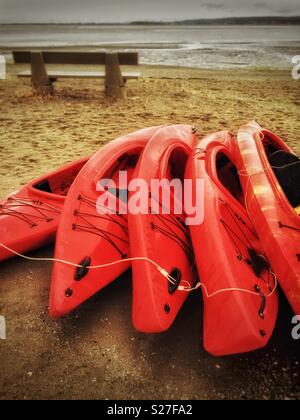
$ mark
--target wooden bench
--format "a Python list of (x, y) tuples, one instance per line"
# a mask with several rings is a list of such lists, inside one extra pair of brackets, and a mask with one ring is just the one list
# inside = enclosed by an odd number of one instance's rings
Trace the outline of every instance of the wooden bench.
[[(31, 70), (18, 73), (17, 77), (26, 78), (31, 78), (33, 87), (37, 92), (44, 94), (52, 94), (54, 91), (53, 83), (60, 78), (80, 78), (105, 79), (105, 93), (106, 97), (124, 98), (126, 95), (125, 85), (127, 80), (139, 78), (140, 73), (136, 72), (121, 72), (120, 65), (133, 66), (138, 66), (138, 53), (105, 53), (83, 52), (63, 52), (49, 51), (41, 52), (19, 51), (13, 51), (14, 60), (16, 64), (31, 64)], [(105, 71), (91, 71), (81, 72), (47, 70), (46, 64), (63, 65), (97, 65), (105, 66)]]

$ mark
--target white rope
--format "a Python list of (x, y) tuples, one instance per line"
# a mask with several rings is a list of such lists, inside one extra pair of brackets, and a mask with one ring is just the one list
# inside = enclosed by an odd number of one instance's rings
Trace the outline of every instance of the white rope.
[[(210, 294), (205, 284), (198, 282), (196, 286), (192, 288), (186, 288), (182, 286), (179, 286), (178, 290), (184, 291), (188, 291), (188, 292), (199, 289), (201, 287), (204, 291), (207, 298), (209, 299), (213, 297), (222, 293), (231, 292), (239, 292), (246, 293), (257, 296), (261, 295), (257, 292), (255, 292), (250, 290), (239, 288), (229, 288), (221, 289), (215, 292)], [(265, 297), (270, 298), (276, 291), (278, 287), (278, 279), (275, 273), (270, 269), (269, 270), (271, 275), (273, 276), (274, 280), (274, 287), (270, 293), (266, 295), (265, 296)], [(258, 256), (262, 258), (268, 263), (268, 261), (264, 255), (259, 254)], [(182, 283), (188, 283), (184, 279)]]
[[(166, 271), (160, 266), (152, 260), (145, 257), (138, 257), (134, 258), (129, 258), (120, 260), (106, 264), (92, 266), (84, 267), (89, 270), (94, 269), (102, 269), (117, 265), (124, 263), (136, 261), (144, 261), (148, 262), (152, 264), (160, 271), (162, 275), (166, 277), (166, 276), (170, 277)], [(49, 262), (60, 263), (76, 268), (83, 268), (83, 266), (79, 264), (74, 263), (65, 260), (53, 258), (46, 258), (30, 257), (17, 252), (12, 249), (1, 243), (0, 242), (0, 246), (13, 254), (22, 258), (30, 261), (43, 262)]]
[[(260, 293), (245, 289), (235, 288), (222, 289), (210, 294), (208, 292), (207, 286), (200, 282), (196, 284), (193, 288), (188, 281), (184, 280), (180, 283), (188, 285), (186, 287), (182, 286), (178, 286), (178, 291), (186, 292), (189, 293), (198, 289), (201, 287), (204, 291), (208, 299), (209, 299), (221, 293), (236, 292), (246, 293), (257, 296), (260, 296)], [(128, 262), (141, 261), (148, 262), (155, 266), (160, 273), (173, 285), (176, 285), (177, 283), (176, 279), (169, 275), (167, 271), (158, 264), (152, 260), (146, 257), (136, 257), (116, 261), (111, 263), (93, 266), (85, 267), (87, 269), (101, 269)], [(52, 258), (44, 258), (32, 257), (26, 256), (13, 250), (0, 242), (0, 246), (13, 254), (22, 258), (30, 261), (43, 262), (55, 262), (60, 263), (77, 268), (83, 268), (83, 266), (79, 264), (72, 263), (64, 260)], [(274, 288), (270, 294), (265, 296), (268, 298), (272, 296), (275, 292), (277, 288), (278, 284), (277, 278), (275, 274), (270, 270), (271, 274), (273, 275), (275, 280), (275, 284)], [(264, 259), (266, 258), (262, 256)]]
[[(239, 288), (226, 288), (215, 291), (217, 292), (209, 293), (206, 286), (206, 285), (200, 282), (193, 288), (190, 288), (190, 289), (179, 286), (178, 290), (182, 291), (191, 292), (191, 291), (199, 289), (201, 287), (204, 291), (207, 298), (209, 299), (223, 293), (232, 292), (248, 293), (248, 294), (256, 296), (260, 296), (261, 295), (257, 292), (245, 289)], [(278, 286), (278, 281), (276, 276), (272, 273), (273, 274), (275, 279), (275, 283), (274, 287), (270, 293), (264, 296), (269, 299), (276, 291)]]

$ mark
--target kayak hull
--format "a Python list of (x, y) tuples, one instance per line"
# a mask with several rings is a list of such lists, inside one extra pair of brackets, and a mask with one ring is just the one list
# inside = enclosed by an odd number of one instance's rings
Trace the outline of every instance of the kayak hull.
[[(143, 259), (148, 259), (132, 261), (133, 281), (133, 310), (132, 315), (134, 327), (139, 331), (147, 333), (158, 333), (167, 330), (173, 323), (181, 307), (188, 296), (187, 292), (177, 290), (180, 285), (191, 286), (195, 286), (194, 259), (188, 230), (184, 224), (186, 218), (181, 214), (175, 215), (170, 203), (162, 205), (162, 196), (153, 192), (148, 196), (158, 205), (157, 214), (129, 214), (129, 227), (131, 254), (132, 258)], [(175, 176), (171, 168), (181, 168), (183, 174), (177, 173), (178, 179), (183, 179), (185, 165), (192, 148), (196, 142), (196, 138), (191, 127), (187, 126), (171, 126), (160, 129), (145, 148), (137, 169), (136, 177), (145, 181), (150, 192), (151, 180), (172, 180)], [(176, 288), (172, 288), (167, 278), (163, 276), (156, 265), (175, 278), (177, 283)], [(163, 209), (167, 214), (162, 214)], [(150, 199), (148, 203), (150, 208)]]
[(270, 146), (276, 150), (292, 153), (291, 149), (286, 145), (282, 139), (269, 131), (262, 128), (256, 123), (252, 122), (240, 129), (238, 134), (237, 141), (240, 152), (240, 167), (244, 174), (242, 178), (242, 183), (246, 198), (247, 207), (253, 223), (258, 233), (263, 249), (276, 273), (281, 286), (295, 314), (300, 314), (300, 231), (300, 223), (299, 216), (288, 200), (270, 164), (266, 151)]
[[(121, 207), (125, 205), (117, 196), (116, 191), (111, 193), (98, 185), (104, 179), (115, 181), (118, 192), (127, 190), (128, 185), (119, 186), (118, 177), (121, 171), (126, 172), (129, 180), (134, 174), (135, 167), (146, 144), (159, 128), (155, 127), (122, 137), (110, 143), (93, 156), (84, 167), (73, 184), (66, 200), (58, 230), (55, 252), (55, 258), (77, 265), (77, 267), (55, 261), (53, 270), (49, 306), (50, 315), (54, 320), (71, 312), (96, 293), (123, 274), (131, 265), (128, 261), (129, 253), (128, 220), (126, 214), (119, 214)], [(116, 211), (108, 205), (106, 209), (98, 203), (103, 194), (107, 194), (117, 206)], [(92, 269), (88, 267), (106, 265), (106, 267)], [(80, 266), (85, 266), (81, 270)]]
[[(204, 302), (204, 347), (210, 353), (216, 356), (221, 356), (249, 352), (264, 347), (271, 338), (276, 322), (278, 310), (278, 299), (274, 277), (270, 270), (263, 266), (259, 275), (255, 273), (255, 265), (254, 256), (263, 255), (258, 237), (248, 216), (246, 209), (242, 204), (243, 198), (240, 194), (238, 179), (234, 170), (238, 155), (232, 134), (228, 132), (219, 132), (211, 135), (202, 140), (187, 165), (186, 178), (191, 178), (195, 189), (197, 179), (204, 179), (204, 222), (190, 227), (198, 271), (202, 287)], [(262, 259), (257, 258), (259, 265)]]

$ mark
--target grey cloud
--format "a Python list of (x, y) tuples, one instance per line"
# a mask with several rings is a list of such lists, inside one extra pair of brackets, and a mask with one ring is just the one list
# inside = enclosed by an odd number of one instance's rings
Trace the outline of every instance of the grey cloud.
[[(283, 7), (279, 9), (278, 8), (278, 13), (281, 15), (286, 15), (290, 13), (290, 9), (287, 7)], [(298, 15), (300, 15), (300, 8), (299, 6), (298, 13), (299, 11)]]
[(207, 9), (216, 10), (225, 10), (229, 7), (225, 4), (217, 3), (213, 4), (215, 3), (203, 3), (202, 6)]
[(254, 8), (259, 9), (261, 9), (266, 10), (267, 8), (267, 7), (266, 3), (262, 2), (258, 2), (253, 4)]

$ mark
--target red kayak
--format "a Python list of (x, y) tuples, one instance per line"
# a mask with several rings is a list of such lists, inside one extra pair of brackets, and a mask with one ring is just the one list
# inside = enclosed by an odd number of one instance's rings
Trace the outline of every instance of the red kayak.
[[(31, 182), (17, 192), (12, 194), (0, 203), (0, 242), (16, 252), (23, 254), (37, 249), (54, 241), (61, 213), (68, 190), (79, 172), (89, 159), (85, 158), (73, 163), (65, 166), (49, 174)], [(3, 261), (14, 256), (14, 254), (0, 246), (0, 261)]]
[(204, 346), (207, 351), (216, 356), (220, 356), (247, 352), (264, 347), (270, 339), (276, 322), (278, 310), (278, 298), (276, 288), (276, 279), (264, 254), (256, 232), (248, 216), (244, 203), (244, 198), (237, 169), (237, 163), (239, 156), (234, 137), (228, 132), (220, 132), (209, 136), (202, 140), (187, 165), (186, 178), (192, 180), (196, 189), (196, 179), (203, 179), (205, 192), (204, 211), (204, 223), (190, 227), (196, 262), (202, 286), (204, 301)]
[(300, 203), (300, 160), (281, 138), (269, 131), (262, 128), (254, 121), (239, 130), (237, 139), (241, 157), (241, 168), (243, 172), (242, 183), (246, 198), (247, 207), (253, 223), (257, 231), (266, 254), (278, 277), (281, 286), (295, 313), (300, 315), (300, 221), (298, 212)]
[[(179, 286), (193, 287), (195, 285), (194, 258), (188, 230), (185, 225), (185, 218), (183, 214), (179, 215), (173, 214), (172, 199), (169, 206), (163, 204), (161, 194), (154, 197), (153, 192), (148, 196), (157, 204), (159, 211), (155, 214), (129, 214), (129, 226), (131, 257), (138, 259), (132, 262), (133, 278), (133, 321), (135, 328), (139, 331), (149, 333), (156, 333), (165, 331), (171, 326), (189, 293), (178, 290)], [(190, 126), (171, 126), (162, 129), (155, 134), (145, 149), (138, 166), (136, 177), (145, 181), (149, 188), (153, 180), (168, 180), (179, 179), (183, 182), (185, 166), (192, 149), (196, 142), (196, 138)], [(173, 284), (159, 271), (159, 267), (163, 269), (166, 275), (170, 275), (173, 280)], [(175, 196), (171, 193), (171, 199)]]
[[(139, 158), (147, 142), (156, 132), (159, 128), (150, 128), (120, 138), (110, 143), (93, 156), (82, 170), (71, 187), (67, 197), (58, 230), (56, 243), (55, 258), (72, 263), (81, 267), (75, 267), (59, 262), (54, 263), (49, 309), (51, 317), (55, 319), (69, 313), (100, 290), (117, 278), (130, 267), (130, 263), (126, 260), (129, 255), (129, 244), (127, 215), (123, 213), (124, 208), (127, 197), (127, 185), (118, 185), (120, 172), (127, 172), (128, 182), (132, 179)], [(108, 207), (110, 203), (100, 206), (98, 200), (103, 194), (108, 195), (117, 205), (115, 214), (111, 214), (113, 209)], [(99, 181), (104, 179), (114, 181), (116, 188), (99, 188)], [(91, 269), (92, 266), (112, 264), (105, 268)]]

